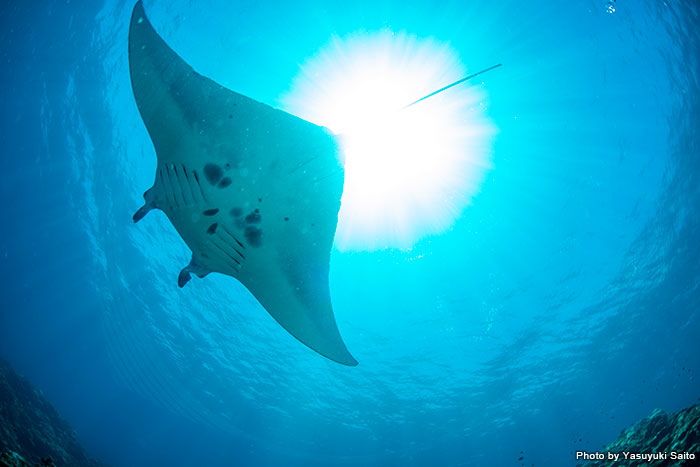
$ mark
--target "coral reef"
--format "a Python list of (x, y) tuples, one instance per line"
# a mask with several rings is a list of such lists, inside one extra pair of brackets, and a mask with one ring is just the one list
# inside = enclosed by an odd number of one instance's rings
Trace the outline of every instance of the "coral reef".
[(667, 414), (660, 410), (655, 410), (648, 416), (622, 432), (618, 439), (597, 453), (585, 453), (589, 456), (595, 456), (599, 458), (582, 465), (586, 467), (619, 467), (648, 465), (658, 467), (683, 466), (687, 467), (700, 465), (700, 403), (671, 415)]
[(16, 374), (6, 361), (0, 358), (0, 466), (43, 467), (55, 466), (86, 467), (99, 467), (104, 465), (90, 458), (80, 444), (75, 433), (66, 421), (62, 419), (54, 408), (28, 380)]

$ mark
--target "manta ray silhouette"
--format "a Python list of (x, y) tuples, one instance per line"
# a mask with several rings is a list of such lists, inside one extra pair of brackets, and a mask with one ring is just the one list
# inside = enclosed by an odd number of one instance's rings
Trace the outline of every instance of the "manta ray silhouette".
[(332, 309), (328, 284), (330, 255), (336, 230), (344, 180), (342, 157), (338, 141), (328, 130), (232, 91), (197, 73), (174, 52), (153, 29), (139, 0), (133, 10), (129, 34), (129, 67), (135, 100), (156, 151), (157, 165), (154, 185), (144, 193), (145, 204), (133, 216), (136, 223), (152, 209), (162, 209), (192, 252), (191, 262), (179, 273), (178, 286), (183, 287), (193, 274), (202, 278), (213, 271), (236, 278), (251, 292), (276, 321), (301, 342), (322, 355), (344, 365), (357, 365), (340, 336)]

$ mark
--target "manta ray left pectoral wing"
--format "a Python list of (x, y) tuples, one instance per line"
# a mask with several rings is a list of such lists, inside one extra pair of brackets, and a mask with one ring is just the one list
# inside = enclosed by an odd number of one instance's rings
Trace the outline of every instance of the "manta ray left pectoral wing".
[(158, 161), (154, 186), (143, 195), (147, 203), (133, 216), (137, 222), (151, 209), (162, 209), (192, 252), (192, 261), (179, 273), (178, 284), (183, 287), (193, 273), (202, 277), (213, 271), (228, 275), (242, 282), (273, 317), (297, 339), (322, 355), (345, 365), (357, 365), (340, 337), (331, 305), (328, 281), (330, 254), (336, 229), (344, 178), (338, 143), (334, 137), (325, 129), (231, 91), (194, 71), (161, 39), (152, 27), (139, 1), (134, 7), (129, 34), (129, 64), (135, 100), (156, 150)]

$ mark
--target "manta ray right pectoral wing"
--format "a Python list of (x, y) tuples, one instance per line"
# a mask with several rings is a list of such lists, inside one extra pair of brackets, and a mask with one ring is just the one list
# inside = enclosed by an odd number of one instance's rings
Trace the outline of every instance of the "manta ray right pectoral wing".
[(179, 273), (178, 282), (182, 287), (193, 274), (203, 277), (212, 271), (235, 277), (248, 288), (275, 320), (304, 344), (332, 360), (347, 365), (358, 364), (348, 351), (339, 333), (332, 310), (328, 283), (330, 254), (334, 239), (343, 187), (344, 176), (337, 140), (325, 129), (231, 91), (194, 71), (154, 31), (139, 1), (134, 8), (129, 33), (129, 58), (132, 86), (137, 105), (156, 149), (158, 161), (154, 186), (143, 195), (147, 203), (133, 217), (137, 222), (152, 208), (162, 209), (192, 252), (192, 261)]

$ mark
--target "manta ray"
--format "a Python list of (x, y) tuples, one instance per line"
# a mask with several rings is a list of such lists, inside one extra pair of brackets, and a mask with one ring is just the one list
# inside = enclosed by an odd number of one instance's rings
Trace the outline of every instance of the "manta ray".
[[(171, 49), (155, 31), (139, 0), (133, 9), (129, 33), (129, 68), (135, 101), (155, 148), (157, 163), (154, 185), (144, 193), (145, 204), (132, 216), (136, 223), (154, 208), (163, 211), (192, 253), (190, 262), (180, 271), (177, 281), (181, 288), (195, 275), (202, 279), (214, 271), (239, 280), (279, 324), (307, 347), (336, 362), (350, 366), (358, 365), (341, 338), (332, 309), (329, 288), (329, 262), (334, 240), (344, 182), (343, 154), (339, 140), (329, 130), (230, 90), (197, 73)], [(497, 64), (449, 84), (399, 109), (403, 110), (501, 65)]]
[(358, 365), (341, 338), (332, 309), (329, 288), (329, 265), (344, 182), (343, 157), (339, 141), (329, 130), (225, 88), (195, 71), (173, 51), (155, 31), (139, 1), (133, 9), (129, 33), (129, 68), (135, 101), (156, 152), (157, 166), (153, 186), (144, 193), (145, 204), (132, 217), (136, 223), (154, 208), (163, 211), (192, 253), (191, 260), (180, 272), (177, 281), (181, 288), (195, 275), (202, 278), (213, 272), (229, 275), (241, 282), (276, 321), (303, 344), (333, 361), (350, 366)]

